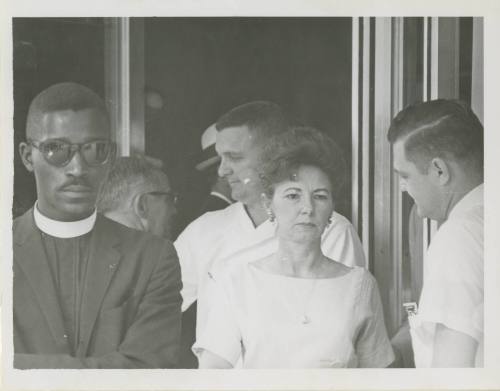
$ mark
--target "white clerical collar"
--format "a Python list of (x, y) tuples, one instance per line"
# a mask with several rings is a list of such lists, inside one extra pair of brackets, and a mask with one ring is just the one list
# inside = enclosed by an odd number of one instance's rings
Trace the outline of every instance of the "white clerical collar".
[(51, 236), (59, 238), (71, 238), (81, 236), (91, 231), (94, 226), (96, 219), (96, 210), (88, 217), (84, 219), (76, 221), (66, 222), (54, 220), (42, 215), (38, 209), (36, 201), (34, 208), (34, 218), (36, 226), (43, 232)]

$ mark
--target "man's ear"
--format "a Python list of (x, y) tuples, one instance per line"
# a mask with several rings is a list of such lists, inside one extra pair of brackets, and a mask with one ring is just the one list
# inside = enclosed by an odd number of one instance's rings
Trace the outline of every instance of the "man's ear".
[(439, 158), (433, 158), (430, 163), (429, 169), (431, 172), (433, 178), (435, 178), (436, 182), (441, 185), (446, 185), (450, 181), (451, 175), (450, 168), (448, 164), (443, 159)]
[(148, 214), (148, 210), (147, 195), (145, 194), (139, 194), (134, 198), (133, 203), (134, 213), (142, 219), (147, 219)]
[(32, 159), (32, 147), (25, 142), (21, 142), (19, 145), (19, 153), (22, 161), (24, 165), (29, 172), (33, 172), (34, 170)]

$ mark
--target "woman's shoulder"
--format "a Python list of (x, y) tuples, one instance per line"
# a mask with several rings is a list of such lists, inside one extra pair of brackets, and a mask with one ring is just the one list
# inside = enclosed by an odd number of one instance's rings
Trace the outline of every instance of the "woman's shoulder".
[(341, 276), (349, 274), (355, 270), (351, 267), (334, 260), (330, 258), (325, 258), (326, 262), (323, 262), (324, 268), (326, 272), (331, 273), (332, 277)]
[(272, 254), (255, 260), (247, 264), (247, 268), (253, 268), (259, 270), (263, 272), (272, 273), (276, 273), (273, 260), (274, 260), (274, 254)]
[(365, 268), (361, 266), (354, 266), (350, 267), (336, 261), (330, 260), (325, 276), (333, 278), (340, 277), (352, 288), (358, 301), (364, 301), (371, 297), (373, 290), (376, 289), (377, 285), (376, 281), (372, 274)]
[(369, 307), (371, 308), (375, 302), (377, 302), (379, 296), (378, 285), (376, 280), (374, 276), (366, 269), (362, 267), (355, 267), (357, 275), (356, 284), (356, 300), (359, 305), (359, 308)]
[(357, 281), (359, 288), (365, 290), (372, 290), (376, 285), (376, 281), (373, 275), (365, 267), (359, 266), (354, 266), (352, 267), (346, 267), (350, 269), (350, 276)]
[(330, 258), (325, 257), (325, 262), (323, 262), (321, 272), (320, 272), (323, 278), (329, 278), (342, 277), (359, 279), (364, 277), (366, 271), (363, 267), (355, 266), (348, 266), (344, 264), (334, 260)]

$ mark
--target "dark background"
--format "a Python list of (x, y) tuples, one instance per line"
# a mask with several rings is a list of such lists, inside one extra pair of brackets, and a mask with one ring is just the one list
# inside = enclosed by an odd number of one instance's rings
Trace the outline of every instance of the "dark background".
[[(332, 136), (344, 151), (348, 165), (347, 180), (337, 207), (339, 212), (350, 218), (351, 106), (351, 18), (144, 18), (144, 43), (145, 87), (161, 94), (164, 104), (161, 110), (146, 110), (145, 125), (146, 153), (163, 160), (174, 185), (182, 197), (179, 230), (186, 224), (207, 190), (202, 177), (194, 169), (202, 132), (222, 114), (234, 106), (253, 100), (270, 100), (279, 104), (305, 124), (316, 127)], [(23, 138), (28, 106), (34, 96), (49, 85), (64, 81), (75, 81), (90, 87), (102, 96), (104, 91), (104, 40), (105, 18), (13, 18), (14, 53), (14, 122), (16, 147)], [(32, 175), (27, 173), (16, 154), (15, 160), (14, 203), (14, 215), (18, 215), (31, 206), (36, 197)]]
[(33, 175), (27, 172), (17, 152), (19, 143), (25, 139), (25, 132), (26, 120), (29, 104), (38, 93), (53, 84), (66, 81), (72, 81), (80, 83), (92, 89), (102, 97), (104, 93), (104, 18), (13, 18), (13, 36), (14, 124), (14, 186), (13, 217), (18, 216), (31, 207), (36, 199), (36, 189)]
[[(186, 206), (198, 203), (205, 191), (199, 176), (193, 169), (195, 155), (199, 151), (201, 133), (222, 114), (233, 107), (252, 100), (269, 100), (279, 104), (305, 124), (317, 127), (333, 136), (345, 152), (350, 167), (351, 133), (351, 18), (145, 18), (145, 78), (147, 86), (160, 92), (165, 99), (165, 109), (154, 119), (146, 123), (146, 152), (162, 159), (173, 169), (171, 175), (180, 189)], [(350, 218), (350, 180), (346, 185), (337, 209)]]

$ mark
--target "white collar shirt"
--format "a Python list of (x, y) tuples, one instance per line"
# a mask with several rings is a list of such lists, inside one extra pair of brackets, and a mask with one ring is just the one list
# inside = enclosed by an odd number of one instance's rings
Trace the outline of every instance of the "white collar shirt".
[(224, 201), (229, 205), (232, 204), (232, 201), (227, 197), (223, 194), (219, 192), (215, 191), (211, 191), (210, 194), (211, 195), (220, 199)]
[(475, 361), (475, 367), (482, 367), (484, 299), (484, 252), (483, 243), (484, 229), (483, 184), (468, 192), (454, 207), (448, 217), (435, 234), (425, 256), (424, 282), (417, 315), (409, 316), (416, 367), (432, 367), (435, 328), (438, 323), (467, 335), (477, 341), (478, 345)]

